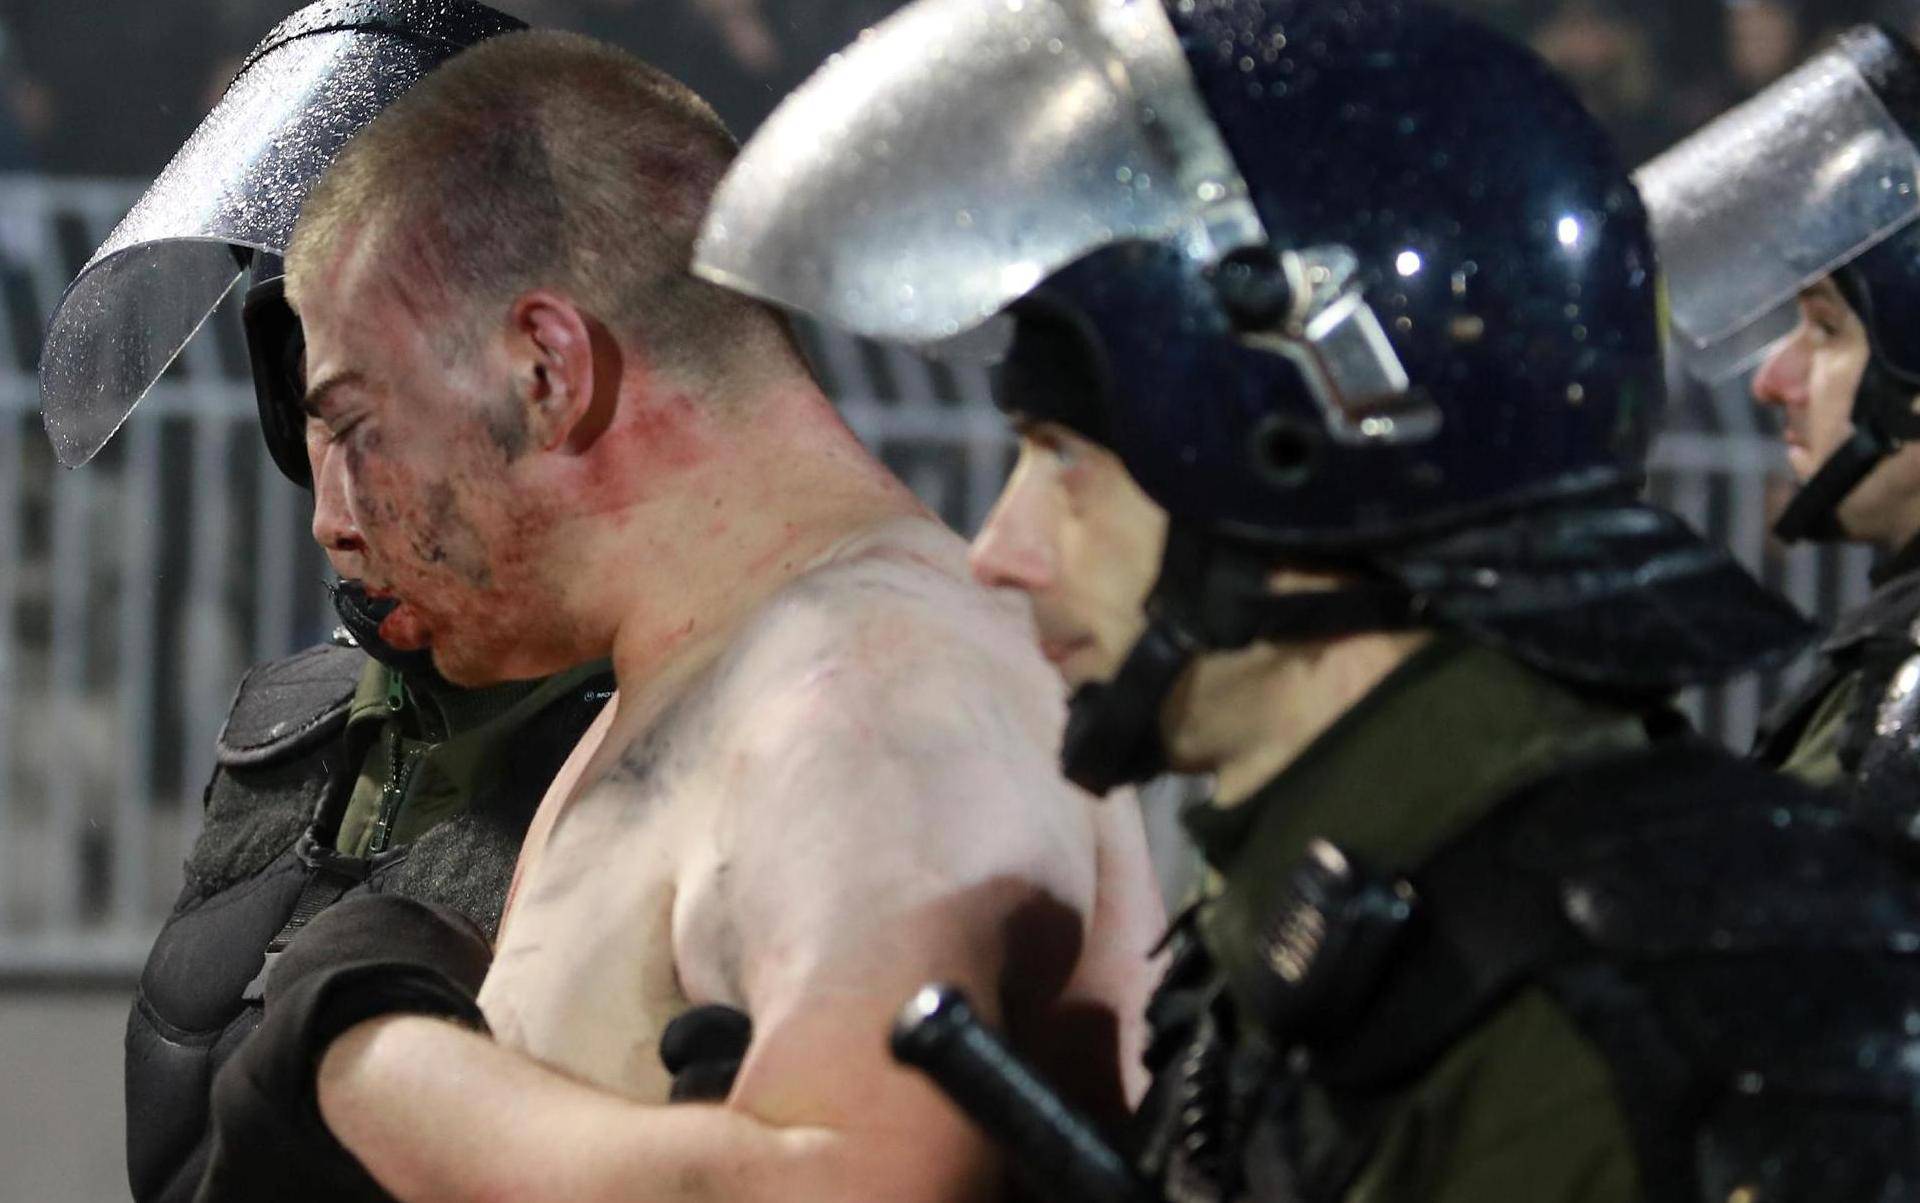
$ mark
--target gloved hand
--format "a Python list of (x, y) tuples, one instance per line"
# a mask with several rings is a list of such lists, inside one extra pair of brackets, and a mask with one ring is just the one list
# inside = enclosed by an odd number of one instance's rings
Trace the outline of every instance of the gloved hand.
[(751, 1041), (752, 1023), (747, 1013), (718, 1003), (694, 1007), (673, 1019), (662, 1033), (659, 1049), (660, 1060), (671, 1076), (670, 1102), (721, 1102), (726, 1100)]
[(315, 1085), (318, 1061), (332, 1040), (362, 1021), (395, 1012), (445, 1016), (483, 1031), (487, 1028), (475, 999), (492, 953), (477, 925), (451, 909), (390, 894), (367, 894), (345, 900), (316, 916), (289, 944), (265, 978), (264, 1020), (215, 1078), (211, 1102), (213, 1138), (208, 1169), (195, 1196), (196, 1203), (349, 1203), (390, 1198), (327, 1129), (320, 1115)]

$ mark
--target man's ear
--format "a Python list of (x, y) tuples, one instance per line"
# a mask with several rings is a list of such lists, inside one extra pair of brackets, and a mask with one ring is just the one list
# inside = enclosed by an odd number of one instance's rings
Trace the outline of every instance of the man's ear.
[(508, 320), (516, 396), (527, 419), (529, 445), (548, 450), (564, 447), (577, 451), (589, 445), (608, 424), (616, 380), (618, 366), (596, 356), (597, 345), (607, 342), (607, 331), (563, 293), (537, 288), (518, 297), (509, 311)]

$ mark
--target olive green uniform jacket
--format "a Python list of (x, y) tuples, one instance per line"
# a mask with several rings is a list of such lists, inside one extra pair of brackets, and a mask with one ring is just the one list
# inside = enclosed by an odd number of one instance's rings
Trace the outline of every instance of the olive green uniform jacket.
[[(1238, 808), (1195, 807), (1185, 817), (1211, 868), (1197, 920), (1204, 944), (1224, 969), (1261, 954), (1260, 927), (1287, 868), (1300, 862), (1311, 839), (1324, 839), (1379, 872), (1406, 874), (1518, 789), (1579, 760), (1630, 751), (1649, 741), (1640, 715), (1591, 702), (1499, 653), (1443, 638), (1413, 657), (1319, 738), (1277, 779)], [(1636, 1155), (1605, 1061), (1560, 1007), (1539, 988), (1525, 988), (1451, 1046), (1428, 1070), (1393, 1094), (1378, 1113), (1371, 1155), (1345, 1192), (1346, 1203), (1627, 1203), (1637, 1198)], [(1303, 1160), (1327, 1154), (1338, 1133), (1325, 1099), (1310, 1088), (1302, 1109)]]

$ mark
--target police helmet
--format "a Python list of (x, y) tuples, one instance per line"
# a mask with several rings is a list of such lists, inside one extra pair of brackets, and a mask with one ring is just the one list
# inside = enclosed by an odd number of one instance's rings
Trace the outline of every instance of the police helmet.
[[(1716, 549), (1634, 495), (1663, 394), (1655, 262), (1640, 198), (1597, 124), (1534, 54), (1469, 19), (1414, 0), (917, 0), (804, 85), (751, 141), (718, 195), (696, 260), (708, 277), (871, 336), (933, 344), (1000, 316), (1013, 324), (1000, 399), (1033, 417), (1061, 421), (1112, 449), (1172, 520), (1147, 632), (1113, 681), (1076, 697), (1066, 762), (1076, 780), (1098, 790), (1158, 768), (1152, 737), (1161, 699), (1196, 651), (1418, 625), (1459, 627), (1579, 686), (1643, 694), (1717, 678), (1795, 647), (1805, 627)], [(1354, 584), (1327, 594), (1270, 595), (1266, 575), (1280, 561), (1344, 569)]]
[(73, 280), (52, 315), (41, 358), (42, 413), (57, 457), (68, 468), (86, 463), (105, 444), (244, 272), (251, 275), (246, 321), (265, 438), (275, 464), (296, 483), (310, 484), (298, 413), (298, 322), (272, 283), (304, 198), (348, 139), (431, 69), (479, 40), (525, 27), (523, 22), (472, 0), (320, 0), (289, 15), (252, 50), (217, 105)]
[(1672, 285), (1674, 327), (1689, 369), (1708, 382), (1742, 374), (1793, 324), (1795, 295), (1829, 274), (1866, 328), (1872, 355), (1852, 405), (1853, 433), (1799, 490), (1775, 525), (1783, 539), (1840, 538), (1836, 507), (1890, 451), (1920, 434), (1914, 400), (1920, 393), (1920, 129), (1920, 57), (1903, 38), (1878, 26), (1859, 26), (1774, 85), (1645, 165), (1638, 173)]

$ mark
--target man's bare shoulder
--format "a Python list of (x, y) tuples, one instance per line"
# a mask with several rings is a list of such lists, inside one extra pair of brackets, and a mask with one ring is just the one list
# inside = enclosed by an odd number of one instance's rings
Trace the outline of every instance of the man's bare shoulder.
[(782, 907), (828, 911), (900, 912), (999, 881), (1056, 894), (1083, 916), (1092, 910), (1097, 844), (1090, 801), (1060, 778), (1055, 757), (1062, 713), (1059, 686), (1035, 647), (1023, 614), (966, 577), (963, 548), (951, 534), (896, 525), (795, 582), (752, 626), (724, 692), (750, 691), (742, 724), (726, 738), (729, 785), (714, 801), (722, 810), (716, 852), (745, 880), (782, 891)]
[(1050, 753), (1064, 717), (1063, 690), (1039, 653), (1025, 604), (1017, 596), (979, 586), (967, 572), (964, 543), (944, 526), (918, 519), (890, 522), (849, 545), (828, 562), (790, 583), (745, 629), (726, 670), (753, 694), (756, 720), (776, 721), (793, 708), (841, 707), (852, 713), (948, 727), (951, 722), (990, 721), (1013, 724)]

